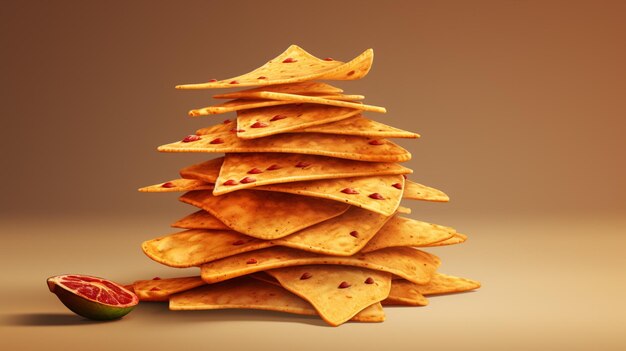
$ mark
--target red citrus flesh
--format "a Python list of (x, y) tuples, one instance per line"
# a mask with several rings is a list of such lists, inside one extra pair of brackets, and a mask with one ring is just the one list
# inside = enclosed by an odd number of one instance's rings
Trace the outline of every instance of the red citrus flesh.
[(102, 278), (83, 275), (71, 274), (73, 275), (61, 275), (48, 278), (47, 283), (50, 290), (58, 296), (62, 303), (66, 305), (72, 311), (84, 317), (99, 320), (107, 320), (120, 318), (128, 313), (136, 306), (139, 301), (136, 295), (131, 291), (118, 284)]

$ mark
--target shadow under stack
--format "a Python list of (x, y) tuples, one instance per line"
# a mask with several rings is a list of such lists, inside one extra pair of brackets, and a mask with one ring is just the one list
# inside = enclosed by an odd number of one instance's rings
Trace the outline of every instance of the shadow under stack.
[(200, 276), (136, 281), (132, 287), (142, 301), (168, 301), (171, 310), (196, 310), (238, 308), (260, 309), (319, 316), (330, 325), (337, 326), (347, 321), (380, 322), (385, 319), (383, 305), (425, 306), (428, 302), (425, 296), (473, 290), (480, 286), (479, 282), (439, 273), (440, 259), (422, 248), (458, 244), (466, 241), (466, 236), (449, 227), (419, 221), (405, 217), (411, 211), (400, 205), (402, 199), (444, 202), (449, 198), (441, 191), (412, 181), (407, 178), (413, 171), (399, 164), (412, 158), (410, 153), (386, 138), (419, 138), (417, 134), (391, 127), (364, 117), (363, 112), (386, 113), (385, 108), (363, 104), (361, 95), (347, 95), (340, 89), (319, 81), (360, 79), (368, 73), (374, 60), (371, 48), (348, 63), (329, 58), (318, 59), (293, 44), (283, 53), (252, 72), (230, 79), (178, 86), (180, 90), (249, 87), (244, 90), (213, 96), (227, 102), (190, 111), (191, 117), (236, 112), (237, 118), (202, 129), (180, 141), (158, 147), (161, 152), (193, 152), (225, 154), (220, 157), (181, 169), (180, 178), (139, 189), (145, 192), (186, 192), (179, 199), (200, 209), (172, 224), (182, 231), (143, 242), (142, 248), (151, 259), (171, 267), (200, 267)]

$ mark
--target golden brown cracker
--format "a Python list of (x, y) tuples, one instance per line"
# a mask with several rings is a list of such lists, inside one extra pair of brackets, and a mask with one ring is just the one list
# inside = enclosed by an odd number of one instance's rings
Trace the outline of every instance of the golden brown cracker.
[(198, 287), (207, 284), (198, 276), (194, 276), (190, 277), (170, 278), (163, 279), (157, 278), (150, 280), (138, 280), (133, 283), (133, 289), (140, 301), (167, 301), (171, 295)]
[(423, 246), (427, 246), (453, 237), (456, 231), (452, 228), (442, 226), (419, 221), (398, 216), (394, 216), (391, 220), (389, 220), (369, 242), (363, 248), (361, 252), (365, 253), (389, 247), (414, 246), (414, 247)]
[(200, 210), (188, 215), (172, 224), (172, 227), (187, 229), (202, 229), (225, 230), (230, 230), (230, 228), (220, 221), (214, 216), (204, 210)]
[(157, 262), (172, 267), (183, 268), (187, 267), (198, 266), (204, 263), (241, 253), (268, 247), (274, 245), (269, 241), (261, 240), (244, 235), (231, 230), (218, 230), (192, 229), (181, 232), (172, 234), (145, 241), (142, 245), (142, 249), (146, 255)]
[(316, 254), (283, 247), (272, 247), (264, 249), (253, 251), (232, 256), (202, 265), (202, 279), (209, 283), (213, 283), (265, 270), (302, 265), (327, 264), (333, 264), (353, 266), (388, 272), (416, 283), (421, 284), (427, 283), (441, 261), (435, 256), (413, 248), (399, 247), (383, 249), (364, 254), (357, 254), (353, 256), (332, 256)]
[(186, 138), (177, 142), (160, 146), (158, 150), (162, 152), (191, 152), (214, 153), (238, 153), (273, 152), (317, 155), (372, 162), (402, 162), (410, 160), (411, 153), (390, 141), (382, 139), (371, 139), (366, 137), (343, 135), (334, 135), (318, 133), (307, 133), (305, 138), (301, 133), (291, 133), (281, 134), (250, 140), (244, 140), (231, 133), (227, 133), (196, 136), (192, 139)]
[[(368, 162), (340, 159), (332, 157), (311, 155), (280, 153), (231, 153), (226, 155), (218, 176), (213, 194), (218, 196), (232, 191), (264, 185), (323, 179), (329, 179), (381, 175), (389, 175), (410, 174), (411, 170), (396, 163), (376, 162)], [(246, 177), (255, 181), (241, 183)]]
[(410, 180), (406, 180), (404, 192), (403, 197), (407, 199), (411, 199), (428, 201), (439, 202), (449, 202), (449, 197), (443, 191), (414, 182)]
[(322, 265), (311, 265), (280, 268), (267, 271), (267, 273), (275, 278), (286, 289), (311, 303), (325, 321), (333, 326), (337, 326), (349, 320), (359, 312), (371, 305), (386, 299), (391, 288), (391, 274), (352, 266)]
[(179, 199), (184, 202), (203, 209), (213, 215), (230, 228), (236, 231), (256, 238), (268, 240), (283, 237), (308, 227), (340, 215), (349, 209), (349, 205), (328, 200), (283, 193), (265, 192), (246, 190), (240, 191), (219, 196), (213, 196), (210, 191), (193, 191), (185, 194)]
[[(203, 310), (226, 309), (251, 309), (277, 311), (302, 315), (317, 315), (316, 311), (311, 304), (283, 288), (279, 286), (245, 277), (233, 280), (201, 287), (171, 296), (169, 303), (170, 310)], [(353, 317), (352, 321), (367, 322), (383, 322), (385, 317), (381, 304), (374, 304)]]
[[(276, 98), (266, 97), (262, 97), (265, 93), (253, 93), (250, 98), (233, 100), (201, 108), (189, 110), (188, 115), (191, 117), (205, 116), (266, 107), (305, 103), (311, 103), (336, 106), (362, 110), (380, 110), (380, 107), (365, 105), (359, 102), (352, 102), (364, 99), (363, 95), (344, 95), (340, 94), (326, 95), (318, 95), (314, 96), (286, 94), (276, 95), (268, 95)], [(280, 94), (278, 93), (266, 93), (268, 94)], [(283, 99), (279, 99), (282, 95)]]
[(326, 123), (337, 121), (351, 117), (360, 112), (359, 110), (350, 108), (316, 104), (292, 104), (288, 105), (267, 107), (237, 111), (237, 136), (244, 139), (254, 139), (271, 135), (285, 133), (309, 126), (314, 126)]
[(403, 175), (383, 175), (379, 176), (355, 177), (348, 178), (315, 180), (290, 183), (273, 184), (255, 187), (254, 189), (267, 191), (289, 193), (318, 198), (327, 199), (348, 204), (375, 212), (386, 216), (390, 216), (396, 212), (402, 198), (404, 179)]
[(213, 95), (213, 98), (220, 99), (233, 99), (250, 98), (253, 93), (265, 91), (304, 95), (311, 94), (338, 94), (343, 93), (342, 89), (333, 86), (326, 83), (310, 81), (304, 82), (294, 83), (264, 86), (228, 93)]
[(214, 184), (204, 182), (199, 180), (191, 179), (175, 179), (169, 181), (148, 186), (137, 189), (141, 192), (182, 192), (194, 190), (213, 190)]
[(420, 134), (406, 131), (386, 125), (382, 123), (368, 119), (359, 114), (355, 116), (333, 122), (301, 128), (295, 131), (299, 133), (322, 133), (342, 135), (353, 135), (377, 138), (419, 138)]
[(208, 183), (215, 183), (217, 180), (221, 166), (224, 160), (224, 157), (220, 157), (218, 158), (212, 159), (204, 162), (186, 167), (180, 170), (181, 177), (188, 179), (193, 179), (202, 181)]
[(197, 84), (186, 84), (177, 86), (176, 89), (197, 89), (230, 88), (271, 85), (292, 83), (315, 80), (351, 80), (363, 78), (370, 70), (373, 60), (373, 50), (369, 49), (347, 63), (332, 59), (320, 59), (310, 54), (296, 45), (291, 45), (288, 49), (262, 66), (246, 74), (226, 79)]

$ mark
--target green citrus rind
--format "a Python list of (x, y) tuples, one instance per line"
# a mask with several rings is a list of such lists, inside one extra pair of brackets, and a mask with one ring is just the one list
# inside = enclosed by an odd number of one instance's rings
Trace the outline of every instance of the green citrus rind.
[(85, 298), (58, 284), (55, 280), (56, 277), (50, 277), (47, 281), (50, 291), (55, 294), (66, 307), (76, 314), (89, 319), (102, 321), (120, 319), (134, 309), (138, 302), (138, 299), (134, 299), (133, 304), (122, 306), (114, 306), (105, 304)]

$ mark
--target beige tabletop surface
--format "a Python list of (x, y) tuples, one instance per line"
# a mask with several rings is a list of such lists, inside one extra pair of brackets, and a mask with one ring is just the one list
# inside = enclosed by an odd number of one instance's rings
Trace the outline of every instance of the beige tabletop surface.
[(46, 276), (70, 272), (98, 275), (123, 283), (155, 276), (168, 277), (195, 274), (195, 269), (180, 270), (159, 265), (143, 255), (139, 247), (142, 240), (168, 232), (166, 216), (150, 218), (79, 217), (73, 218), (4, 218), (0, 223), (3, 232), (11, 233), (5, 237), (0, 262), (4, 272), (0, 310), (2, 325), (0, 343), (5, 350), (76, 349), (88, 342), (90, 350), (109, 350), (114, 344), (124, 348), (150, 350), (179, 349), (216, 350), (378, 350), (382, 348), (398, 350), (481, 350), (490, 349), (617, 350), (626, 348), (626, 305), (624, 298), (626, 257), (623, 253), (626, 243), (623, 233), (626, 219), (617, 217), (571, 218), (460, 216), (433, 215), (428, 220), (442, 222), (447, 218), (471, 237), (465, 244), (428, 250), (442, 257), (442, 272), (474, 278), (483, 282), (483, 287), (476, 292), (434, 297), (426, 307), (385, 307), (386, 322), (372, 324), (348, 323), (336, 328), (330, 327), (319, 319), (273, 312), (238, 310), (212, 311), (170, 311), (163, 303), (143, 303), (122, 320), (104, 323), (90, 322), (72, 314), (46, 289)]

